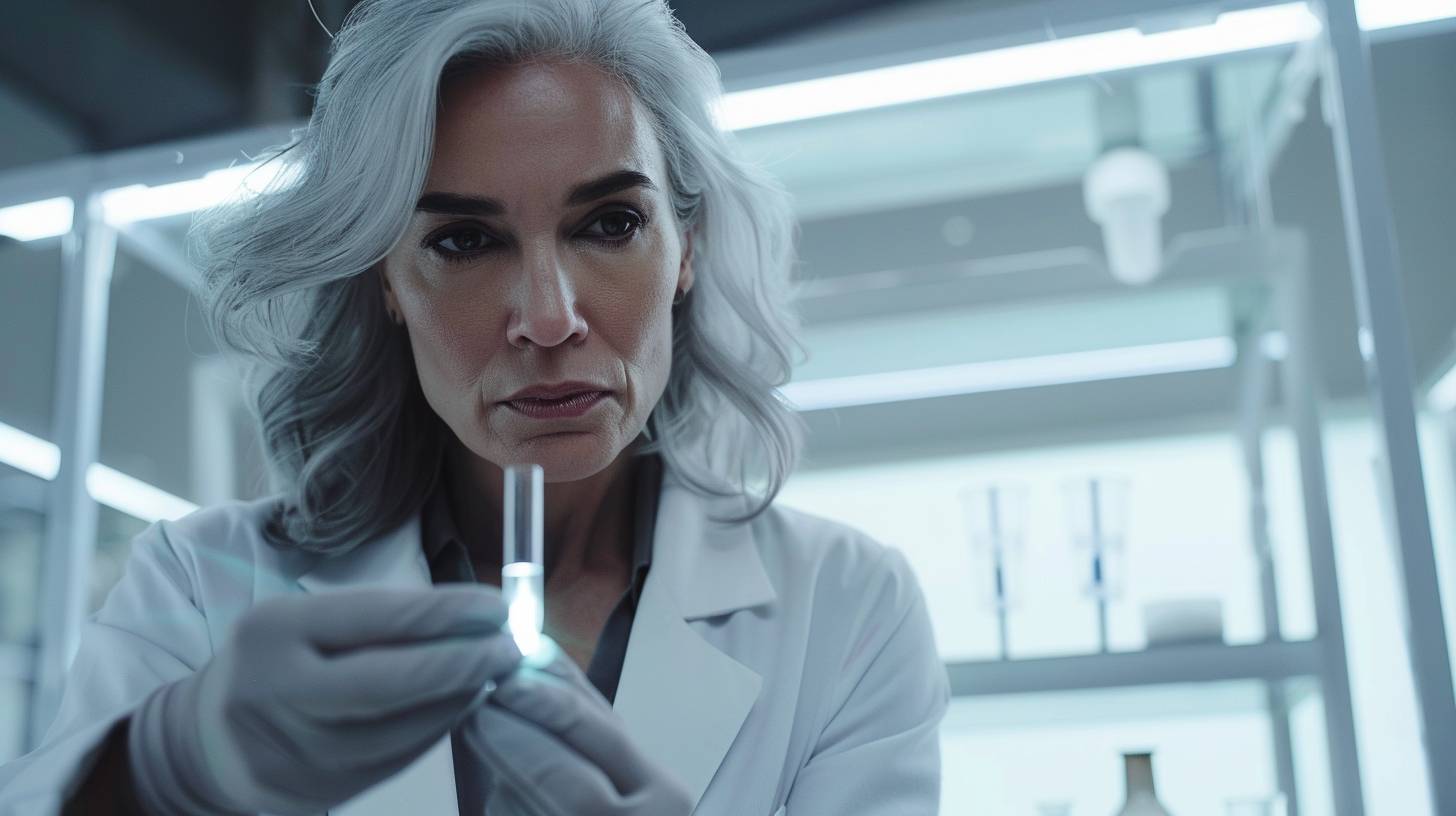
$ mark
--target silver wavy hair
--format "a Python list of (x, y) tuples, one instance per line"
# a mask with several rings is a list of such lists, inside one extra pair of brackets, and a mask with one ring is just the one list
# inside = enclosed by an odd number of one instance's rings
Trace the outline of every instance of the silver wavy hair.
[(744, 496), (744, 514), (723, 519), (742, 522), (767, 508), (798, 461), (804, 433), (801, 420), (777, 395), (801, 352), (788, 283), (796, 237), (787, 193), (769, 175), (744, 160), (710, 111), (722, 88), (716, 65), (688, 36), (663, 0), (365, 0), (353, 10), (335, 38), (310, 121), (268, 156), (293, 170), (293, 180), (270, 185), (259, 196), (203, 214), (192, 230), (192, 249), (204, 274), (202, 297), (210, 330), (221, 346), (244, 361), (272, 484), (283, 496), (268, 538), (278, 545), (334, 555), (401, 524), (422, 505), (439, 476), (449, 429), (424, 400), (405, 333), (389, 324), (374, 269), (406, 229), (431, 161), (438, 93), (442, 78), (457, 71), (543, 60), (589, 61), (625, 83), (649, 110), (666, 160), (672, 202), (682, 230), (693, 230), (695, 285), (673, 312), (672, 366), (665, 392), (647, 422), (645, 453), (659, 453), (690, 488), (706, 496)]

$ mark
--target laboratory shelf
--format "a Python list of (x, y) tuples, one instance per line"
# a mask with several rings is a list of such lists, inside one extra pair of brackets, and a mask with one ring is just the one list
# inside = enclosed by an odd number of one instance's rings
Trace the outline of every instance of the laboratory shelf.
[[(1020, 731), (1026, 729), (1070, 729), (1103, 724), (1116, 726), (1128, 723), (1205, 718), (1266, 717), (1270, 715), (1268, 684), (1258, 679), (1137, 686), (954, 697), (942, 725), (951, 732), (980, 734), (993, 730)], [(1318, 680), (1313, 676), (1282, 682), (1290, 709), (1318, 696)]]
[(953, 695), (958, 697), (1074, 691), (1243, 680), (1278, 681), (1320, 674), (1322, 652), (1318, 640), (1276, 641), (1246, 645), (1199, 645), (1154, 647), (1142, 651), (1014, 660), (951, 662), (946, 666)]

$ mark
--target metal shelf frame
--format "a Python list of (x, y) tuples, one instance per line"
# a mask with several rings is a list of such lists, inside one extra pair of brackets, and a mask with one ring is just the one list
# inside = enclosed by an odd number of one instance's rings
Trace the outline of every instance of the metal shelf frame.
[(946, 664), (953, 695), (958, 697), (1076, 691), (1181, 684), (1197, 684), (1241, 680), (1273, 682), (1320, 675), (1323, 663), (1321, 644), (1317, 639), (1305, 641), (1276, 641), (1246, 645), (1202, 645), (1157, 647), (1135, 652), (1115, 652), (1062, 657), (956, 662)]
[[(951, 663), (947, 668), (954, 693), (961, 696), (1069, 691), (1248, 680), (1262, 683), (1278, 783), (1291, 816), (1300, 813), (1286, 681), (1301, 677), (1316, 681), (1322, 697), (1328, 756), (1338, 813), (1360, 814), (1363, 799), (1356, 743), (1324, 457), (1319, 386), (1314, 374), (1308, 305), (1307, 242), (1301, 230), (1264, 224), (1181, 235), (1158, 287), (1198, 287), (1219, 289), (1228, 303), (1229, 330), (1237, 349), (1239, 400), (1236, 426), (1249, 492), (1249, 532), (1257, 569), (1266, 641), (1250, 645), (1160, 646), (1145, 651), (1020, 660)], [(1263, 448), (1276, 365), (1279, 369), (1284, 413), (1295, 438), (1317, 627), (1316, 638), (1306, 641), (1283, 641), (1278, 591), (1268, 524)], [(1278, 361), (1263, 349), (1263, 337), (1282, 328), (1286, 346)], [(1120, 289), (1077, 292), (1079, 298), (1125, 296)]]

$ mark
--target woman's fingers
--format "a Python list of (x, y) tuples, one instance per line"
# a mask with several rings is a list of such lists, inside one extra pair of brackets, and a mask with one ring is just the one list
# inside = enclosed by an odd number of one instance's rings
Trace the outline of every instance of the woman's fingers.
[(496, 588), (478, 584), (461, 584), (424, 589), (401, 589), (368, 587), (339, 590), (317, 595), (277, 598), (270, 602), (261, 622), (265, 628), (278, 627), (297, 632), (317, 650), (326, 653), (379, 645), (409, 643), (432, 639), (493, 631), (500, 628), (507, 618), (507, 609)]
[(376, 779), (383, 778), (416, 758), (445, 737), (461, 718), (461, 708), (458, 701), (448, 700), (425, 704), (406, 713), (398, 712), (373, 719), (331, 724), (326, 727), (328, 744), (333, 747), (328, 755), (331, 764)]
[(538, 650), (523, 661), (523, 665), (555, 676), (567, 682), (579, 690), (598, 706), (607, 710), (612, 710), (612, 704), (603, 697), (601, 693), (576, 664), (549, 636), (543, 634)]
[(623, 798), (604, 773), (595, 764), (540, 726), (490, 702), (474, 713), (471, 727), (465, 730), (467, 743), (489, 764), (498, 784), (505, 783), (519, 799), (528, 805), (533, 816), (566, 816), (570, 814), (592, 813), (609, 816), (611, 804)]
[(618, 792), (627, 794), (648, 783), (646, 767), (640, 754), (625, 732), (620, 719), (611, 709), (596, 705), (581, 691), (559, 677), (526, 668), (510, 676), (492, 693), (491, 702), (546, 731), (600, 768)]
[(375, 719), (395, 714), (405, 714), (422, 706), (446, 699), (457, 698), (462, 709), (485, 685), (498, 682), (516, 669), (522, 657), (509, 633), (499, 630), (487, 636), (464, 636), (405, 645), (377, 646), (315, 657), (306, 663), (307, 682), (298, 689), (297, 704), (319, 721), (332, 722)]

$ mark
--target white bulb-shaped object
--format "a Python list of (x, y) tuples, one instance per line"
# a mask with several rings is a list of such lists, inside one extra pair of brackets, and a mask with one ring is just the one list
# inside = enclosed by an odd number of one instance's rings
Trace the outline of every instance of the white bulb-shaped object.
[(1099, 157), (1090, 167), (1084, 180), (1084, 202), (1090, 217), (1102, 227), (1107, 262), (1113, 276), (1124, 283), (1138, 285), (1152, 282), (1162, 270), (1162, 246), (1161, 219), (1169, 207), (1170, 189), (1167, 167), (1155, 156), (1142, 148), (1124, 147), (1111, 150)]

